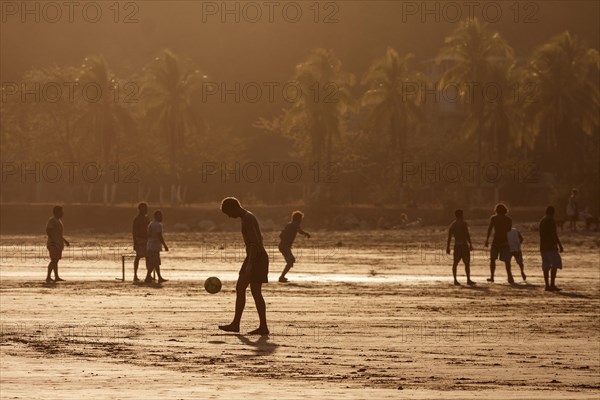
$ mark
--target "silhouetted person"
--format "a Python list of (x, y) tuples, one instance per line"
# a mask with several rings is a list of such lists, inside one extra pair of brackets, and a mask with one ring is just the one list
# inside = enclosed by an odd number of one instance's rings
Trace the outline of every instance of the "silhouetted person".
[(54, 271), (55, 281), (65, 281), (59, 277), (58, 270), (58, 263), (62, 256), (62, 252), (64, 248), (64, 245), (69, 246), (69, 242), (63, 237), (63, 225), (61, 219), (63, 216), (63, 209), (60, 205), (53, 208), (53, 216), (48, 220), (46, 228), (47, 240), (47, 248), (49, 252), (50, 262), (47, 269), (47, 273), (46, 282), (52, 282), (51, 276), (51, 272)]
[(147, 274), (145, 280), (146, 284), (152, 282), (152, 278), (151, 274), (155, 271), (157, 275), (159, 284), (160, 283), (168, 281), (162, 277), (160, 269), (161, 262), (160, 253), (163, 247), (165, 251), (170, 251), (164, 240), (163, 235), (163, 228), (162, 224), (163, 216), (161, 210), (154, 211), (154, 220), (147, 226), (147, 237), (148, 237), (146, 249), (146, 258)]
[(263, 244), (263, 239), (257, 219), (253, 214), (243, 208), (235, 197), (228, 197), (223, 200), (221, 204), (221, 211), (231, 218), (241, 218), (241, 229), (246, 251), (246, 257), (241, 267), (238, 280), (236, 286), (236, 296), (235, 313), (233, 321), (228, 325), (220, 325), (219, 329), (229, 332), (239, 332), (240, 327), (240, 323), (246, 300), (246, 289), (250, 285), (252, 295), (254, 299), (260, 322), (259, 327), (248, 334), (256, 334), (265, 335), (269, 334), (266, 317), (266, 305), (262, 293), (262, 284), (268, 282), (268, 267), (269, 261), (268, 256)]
[(450, 246), (452, 237), (454, 237), (453, 260), (452, 270), (454, 279), (454, 285), (460, 285), (457, 279), (457, 266), (462, 259), (465, 266), (465, 271), (468, 285), (476, 285), (470, 278), (470, 251), (473, 249), (469, 232), (468, 225), (464, 220), (463, 215), (463, 210), (459, 209), (455, 211), (456, 220), (449, 227), (446, 251), (447, 254), (450, 254)]
[(521, 249), (521, 245), (524, 240), (520, 232), (517, 229), (513, 228), (508, 232), (507, 236), (510, 252), (510, 258), (514, 257), (521, 270), (521, 275), (523, 280), (526, 281), (526, 275), (524, 271), (524, 266), (523, 257)]
[(138, 204), (138, 214), (133, 221), (132, 231), (133, 241), (133, 247), (136, 253), (136, 256), (134, 260), (134, 282), (138, 282), (139, 280), (137, 272), (138, 272), (139, 263), (140, 259), (146, 257), (148, 234), (148, 227), (150, 220), (147, 214), (148, 210), (148, 206), (144, 201)]
[(512, 220), (507, 216), (508, 210), (505, 205), (500, 203), (495, 206), (495, 214), (490, 219), (490, 223), (487, 232), (485, 247), (489, 247), (489, 239), (492, 229), (494, 230), (494, 234), (490, 251), (490, 278), (487, 279), (488, 282), (494, 282), (494, 277), (496, 265), (496, 259), (506, 262), (505, 263), (507, 274), (508, 282), (512, 284), (514, 281), (511, 271), (510, 258), (510, 251), (507, 238), (507, 233), (512, 229)]
[(579, 209), (577, 197), (578, 195), (578, 190), (573, 188), (568, 201), (567, 208), (567, 214), (569, 221), (569, 227), (571, 232), (577, 232), (577, 227), (576, 225), (579, 218)]
[[(558, 237), (556, 225), (554, 218), (555, 210), (553, 206), (548, 206), (546, 210), (546, 215), (540, 222), (539, 226), (540, 240), (540, 249), (542, 260), (542, 266), (544, 277), (546, 291), (559, 291), (560, 289), (555, 286), (555, 281), (558, 268), (562, 269), (562, 260), (559, 251), (563, 253), (563, 247)], [(551, 274), (549, 282), (549, 273)]]
[(280, 242), (278, 246), (279, 250), (284, 257), (286, 264), (279, 278), (279, 282), (285, 283), (289, 280), (285, 276), (293, 266), (295, 262), (295, 258), (291, 250), (298, 232), (310, 239), (310, 234), (302, 230), (301, 225), (304, 215), (301, 211), (294, 211), (291, 215), (291, 220), (284, 228), (280, 235)]

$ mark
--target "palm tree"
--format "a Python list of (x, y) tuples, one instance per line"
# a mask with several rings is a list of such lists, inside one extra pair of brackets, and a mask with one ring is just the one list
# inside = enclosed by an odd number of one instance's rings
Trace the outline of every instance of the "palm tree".
[[(401, 168), (404, 162), (407, 149), (407, 138), (410, 125), (423, 119), (421, 108), (423, 97), (422, 87), (426, 84), (426, 77), (421, 73), (412, 69), (410, 63), (414, 57), (411, 53), (401, 58), (395, 49), (388, 48), (385, 56), (375, 61), (363, 79), (363, 84), (369, 85), (369, 90), (363, 95), (362, 104), (369, 109), (369, 125), (378, 132), (387, 131), (388, 136), (387, 155), (384, 165), (395, 165)], [(399, 182), (400, 192), (400, 201), (402, 201), (402, 178)], [(391, 179), (396, 182), (397, 175), (392, 172)]]
[[(299, 88), (299, 93), (293, 106), (285, 112), (282, 125), (284, 132), (295, 137), (303, 152), (318, 170), (322, 168), (329, 169), (332, 165), (333, 142), (340, 134), (342, 122), (344, 117), (352, 107), (349, 89), (354, 83), (354, 77), (342, 69), (342, 63), (331, 50), (319, 48), (313, 50), (305, 61), (297, 65), (293, 78)], [(328, 193), (322, 194), (320, 182), (316, 182), (314, 193), (305, 193), (305, 197), (309, 197), (317, 202), (328, 197)], [(304, 188), (310, 192), (311, 187)]]
[[(78, 83), (83, 84), (82, 88), (92, 87), (96, 90), (82, 89), (83, 98), (88, 105), (87, 111), (82, 118), (83, 123), (91, 130), (94, 138), (100, 141), (101, 156), (103, 164), (102, 168), (105, 172), (109, 170), (118, 171), (119, 165), (117, 150), (118, 133), (135, 129), (135, 125), (128, 111), (121, 102), (123, 98), (119, 98), (119, 83), (114, 75), (110, 72), (105, 60), (102, 56), (93, 56), (85, 59), (82, 67), (83, 71)], [(104, 184), (103, 199), (105, 204), (114, 203), (118, 178), (104, 173)], [(110, 194), (108, 190), (109, 182), (111, 187)]]
[(594, 135), (599, 125), (600, 94), (598, 87), (598, 73), (600, 65), (600, 58), (597, 50), (589, 48), (578, 38), (565, 31), (536, 49), (527, 68), (528, 72), (536, 90), (535, 99), (527, 103), (526, 114), (530, 122), (526, 128), (537, 138), (536, 147), (543, 155), (547, 155), (546, 162), (552, 171), (571, 179), (580, 174), (586, 157), (586, 138)]
[(201, 118), (192, 106), (192, 97), (201, 87), (202, 80), (206, 78), (190, 60), (181, 58), (176, 55), (169, 50), (164, 50), (161, 56), (156, 58), (146, 69), (147, 74), (142, 91), (146, 119), (150, 129), (156, 131), (163, 136), (167, 144), (167, 150), (169, 162), (169, 172), (171, 183), (171, 203), (174, 204), (183, 202), (184, 192), (182, 195), (181, 178), (181, 158), (183, 153), (187, 135), (198, 135), (203, 131), (204, 125)]
[(494, 139), (490, 137), (493, 131), (485, 128), (486, 113), (490, 113), (486, 108), (486, 100), (482, 88), (490, 84), (496, 84), (500, 76), (501, 80), (507, 79), (501, 75), (507, 73), (514, 62), (514, 53), (512, 48), (500, 35), (489, 30), (486, 24), (482, 24), (476, 18), (463, 21), (460, 25), (450, 36), (445, 39), (445, 44), (437, 56), (437, 62), (444, 64), (447, 68), (439, 84), (440, 88), (445, 88), (452, 84), (460, 87), (460, 97), (467, 103), (468, 111), (463, 125), (464, 137), (469, 138), (476, 135), (477, 145), (477, 160), (481, 167), (483, 149), (492, 149)]

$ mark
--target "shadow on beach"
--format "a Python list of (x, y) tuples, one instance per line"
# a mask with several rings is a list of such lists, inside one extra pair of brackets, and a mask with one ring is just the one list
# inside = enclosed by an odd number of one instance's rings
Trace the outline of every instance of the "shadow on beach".
[(280, 346), (274, 343), (269, 342), (269, 335), (261, 336), (255, 341), (250, 340), (249, 338), (239, 333), (236, 337), (245, 345), (253, 348), (254, 354), (256, 356), (272, 355), (276, 350)]

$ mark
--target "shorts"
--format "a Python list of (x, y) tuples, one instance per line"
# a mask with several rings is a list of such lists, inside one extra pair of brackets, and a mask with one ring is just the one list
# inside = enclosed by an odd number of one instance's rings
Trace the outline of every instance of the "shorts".
[(514, 257), (518, 265), (524, 264), (523, 263), (523, 259), (522, 252), (520, 251), (514, 251), (510, 253), (511, 257)]
[(148, 270), (158, 267), (161, 265), (160, 251), (156, 251), (148, 250), (147, 249), (145, 259), (146, 257), (146, 266)]
[(462, 260), (466, 265), (470, 263), (470, 250), (468, 245), (466, 244), (462, 244), (456, 245), (455, 243), (454, 247), (453, 254), (454, 263), (458, 263)]
[(578, 218), (579, 216), (577, 212), (575, 212), (575, 213), (569, 216), (569, 220), (575, 222), (577, 222), (579, 218)]
[(143, 242), (135, 243), (134, 248), (136, 253), (136, 257), (146, 257), (147, 251), (147, 245), (145, 241)]
[(542, 270), (547, 271), (551, 269), (562, 269), (562, 259), (558, 250), (553, 250), (551, 251), (541, 251), (542, 261)]
[(55, 246), (52, 246), (48, 247), (49, 256), (52, 262), (53, 261), (57, 261), (61, 259), (62, 257), (62, 250)]
[[(268, 283), (268, 272), (269, 262), (268, 255), (265, 249), (262, 248), (254, 260), (250, 277), (250, 283)], [(250, 261), (249, 257), (247, 255), (239, 271), (240, 275), (244, 272), (246, 268)]]
[(279, 246), (279, 250), (282, 254), (287, 264), (290, 265), (294, 264), (296, 260), (294, 256), (291, 251), (291, 246), (285, 246), (280, 244)]
[(492, 244), (490, 251), (490, 261), (492, 265), (495, 264), (495, 260), (498, 259), (505, 262), (509, 262), (511, 257), (510, 250), (508, 245), (500, 245)]

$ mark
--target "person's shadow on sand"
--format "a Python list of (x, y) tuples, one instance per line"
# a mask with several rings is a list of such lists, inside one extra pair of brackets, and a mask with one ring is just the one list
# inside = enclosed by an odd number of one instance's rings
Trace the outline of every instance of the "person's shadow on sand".
[(276, 351), (279, 345), (268, 341), (270, 337), (267, 335), (261, 336), (255, 341), (250, 340), (249, 338), (243, 335), (239, 334), (235, 335), (243, 344), (254, 348), (254, 356), (260, 356), (271, 355)]
[(573, 292), (568, 292), (561, 291), (557, 292), (553, 292), (558, 296), (568, 297), (571, 298), (588, 299), (592, 299), (593, 297), (594, 296), (590, 296)]

